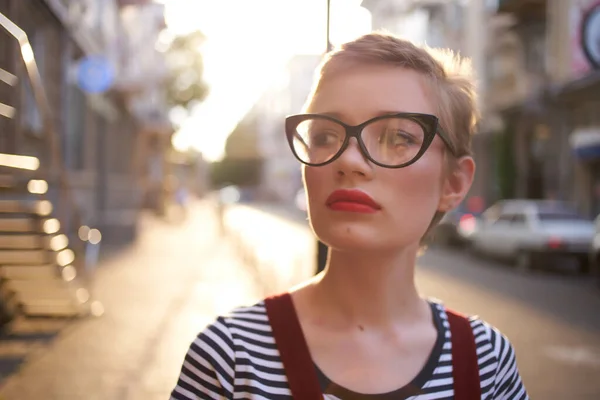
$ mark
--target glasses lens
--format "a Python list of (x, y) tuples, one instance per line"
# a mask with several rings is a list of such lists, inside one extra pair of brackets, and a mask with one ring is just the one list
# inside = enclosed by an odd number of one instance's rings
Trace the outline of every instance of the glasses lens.
[(333, 158), (340, 149), (345, 139), (345, 128), (336, 122), (321, 118), (314, 118), (303, 121), (297, 126), (293, 136), (293, 148), (298, 157), (302, 162), (312, 164), (318, 164), (326, 162)]
[(397, 166), (411, 161), (416, 157), (423, 145), (425, 138), (425, 132), (422, 126), (414, 120), (407, 118), (402, 118), (394, 117), (377, 120), (365, 126), (362, 132), (362, 139), (369, 154), (374, 160), (382, 164), (392, 166)]

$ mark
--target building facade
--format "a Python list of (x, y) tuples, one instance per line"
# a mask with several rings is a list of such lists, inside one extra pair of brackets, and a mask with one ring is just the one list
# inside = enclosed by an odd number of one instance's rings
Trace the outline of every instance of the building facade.
[[(489, 28), (496, 10), (494, 1), (484, 0), (461, 1), (457, 0), (400, 0), (391, 2), (363, 1), (363, 5), (371, 11), (373, 20), (373, 29), (384, 30), (407, 38), (419, 44), (437, 48), (447, 48), (463, 56), (469, 57), (472, 61), (477, 87), (479, 107), (483, 115), (487, 114), (488, 70), (486, 49), (488, 38), (494, 35)], [(493, 198), (494, 186), (488, 183), (494, 179), (493, 172), (494, 164), (490, 159), (493, 143), (493, 137), (489, 136), (485, 117), (473, 139), (473, 149), (478, 167), (476, 176), (469, 196), (478, 196), (485, 200)]]
[(261, 110), (260, 125), (261, 141), (266, 161), (263, 167), (264, 185), (264, 190), (273, 197), (290, 204), (294, 201), (297, 193), (302, 187), (300, 167), (300, 163), (296, 160), (290, 150), (285, 133), (284, 121), (287, 115), (301, 113), (313, 85), (316, 71), (321, 59), (321, 55), (297, 55), (289, 61), (279, 83), (272, 90), (267, 92), (259, 106)]
[(560, 199), (572, 202), (587, 216), (596, 216), (600, 211), (600, 121), (600, 102), (600, 50), (599, 46), (600, 0), (488, 0), (458, 1), (414, 0), (399, 2), (362, 2), (372, 12), (374, 29), (385, 29), (401, 35), (417, 20), (426, 25), (425, 31), (408, 37), (435, 47), (447, 47), (471, 58), (478, 83), (479, 105), (483, 116), (472, 141), (478, 169), (470, 195), (482, 197), (487, 205), (504, 198)]
[(562, 171), (562, 191), (588, 215), (595, 216), (600, 213), (600, 33), (600, 0), (574, 0), (567, 2), (548, 0), (548, 18), (552, 27), (547, 33), (552, 45), (548, 50), (548, 58), (550, 69), (552, 101), (551, 108), (555, 117), (553, 127), (554, 136), (559, 137), (565, 153), (562, 158), (569, 175)]
[(572, 202), (585, 214), (591, 217), (600, 213), (600, 178), (597, 171), (597, 147), (600, 122), (598, 63), (594, 62), (593, 53), (597, 50), (598, 21), (592, 17), (600, 5), (599, 1), (591, 0), (533, 0), (525, 2), (504, 0), (498, 2), (495, 31), (487, 49), (488, 70), (490, 71), (488, 105), (488, 127), (494, 140), (490, 143), (494, 151), (494, 177), (498, 187), (488, 190), (495, 198), (517, 197), (522, 198), (561, 199)]
[(297, 193), (302, 188), (300, 165), (291, 152), (285, 134), (284, 120), (287, 115), (300, 113), (312, 87), (315, 73), (321, 59), (321, 55), (298, 55), (291, 58), (282, 72), (264, 92), (229, 137), (226, 152), (226, 158), (251, 159), (260, 159), (260, 182), (257, 186), (256, 195), (262, 199), (293, 204)]
[[(161, 89), (164, 70), (153, 44), (164, 25), (161, 6), (148, 1), (98, 0), (77, 1), (73, 0), (0, 0), (0, 14), (25, 32), (29, 40), (31, 53), (39, 72), (40, 84), (46, 96), (53, 133), (49, 137), (39, 101), (36, 97), (25, 65), (28, 55), (13, 35), (3, 29), (0, 33), (0, 67), (6, 76), (14, 76), (16, 84), (10, 85), (0, 82), (0, 102), (14, 109), (13, 115), (0, 117), (0, 153), (33, 156), (40, 160), (40, 171), (49, 171), (46, 177), (51, 195), (56, 190), (55, 202), (59, 208), (65, 203), (57, 188), (68, 185), (85, 224), (100, 228), (105, 244), (127, 244), (135, 238), (138, 213), (142, 191), (139, 162), (148, 156), (138, 152), (153, 134), (168, 136), (171, 131), (164, 116), (165, 110)], [(101, 75), (93, 75), (98, 61), (103, 69)], [(154, 59), (150, 53), (140, 58), (142, 49), (156, 52)], [(151, 69), (140, 69), (140, 64), (149, 65)], [(56, 141), (56, 150), (49, 143)]]

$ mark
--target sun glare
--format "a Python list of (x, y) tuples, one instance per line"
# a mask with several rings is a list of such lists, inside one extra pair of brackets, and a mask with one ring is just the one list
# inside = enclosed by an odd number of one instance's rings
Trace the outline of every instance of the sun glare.
[[(182, 125), (174, 137), (173, 144), (177, 149), (183, 150), (191, 147), (201, 151), (207, 160), (216, 161), (222, 157), (226, 138), (282, 69), (291, 56), (298, 54), (322, 54), (326, 47), (326, 2), (321, 0), (162, 0), (166, 5), (166, 19), (169, 31), (175, 34), (183, 34), (199, 29), (207, 36), (207, 40), (200, 50), (204, 56), (205, 68), (205, 79), (210, 86), (210, 95)], [(345, 41), (371, 30), (370, 12), (360, 6), (361, 0), (333, 0), (331, 16), (331, 38), (334, 43)]]

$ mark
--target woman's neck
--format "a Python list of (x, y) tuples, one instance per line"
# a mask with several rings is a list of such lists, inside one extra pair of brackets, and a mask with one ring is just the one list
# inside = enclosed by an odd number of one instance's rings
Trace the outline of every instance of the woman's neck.
[(399, 253), (389, 254), (378, 253), (374, 254), (360, 254), (348, 252), (330, 251), (326, 270), (312, 282), (314, 305), (321, 308), (319, 314), (333, 324), (340, 327), (354, 325), (362, 329), (367, 326), (380, 328), (419, 320), (429, 313), (427, 305), (420, 297), (415, 286), (414, 272), (418, 246)]

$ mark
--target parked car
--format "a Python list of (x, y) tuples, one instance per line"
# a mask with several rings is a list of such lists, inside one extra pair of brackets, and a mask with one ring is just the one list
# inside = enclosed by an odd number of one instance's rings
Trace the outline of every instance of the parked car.
[(589, 268), (589, 250), (592, 244), (595, 232), (594, 223), (580, 214), (567, 203), (556, 201), (532, 200), (504, 200), (495, 204), (484, 212), (479, 227), (472, 235), (471, 248), (474, 253), (492, 256), (515, 261), (518, 268), (524, 270), (540, 265), (542, 261), (554, 259), (559, 256), (564, 256), (577, 260), (580, 272), (587, 272)]
[(474, 232), (477, 230), (480, 223), (481, 211), (481, 207), (475, 205), (467, 200), (459, 205), (457, 208), (446, 213), (435, 229), (433, 237), (433, 241), (442, 245), (455, 246), (460, 246), (468, 244)]
[(600, 287), (600, 214), (596, 218), (594, 223), (595, 227), (595, 232), (593, 240), (590, 249), (589, 258), (590, 268), (599, 287)]

